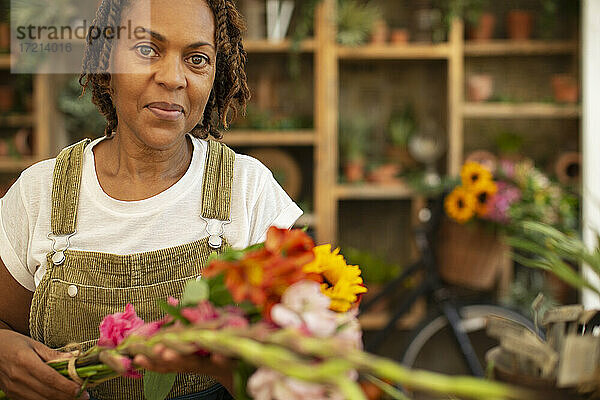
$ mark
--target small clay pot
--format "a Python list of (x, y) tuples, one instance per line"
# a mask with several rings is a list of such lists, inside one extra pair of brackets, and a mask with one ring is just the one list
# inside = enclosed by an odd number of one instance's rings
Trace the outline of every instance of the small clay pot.
[(363, 160), (353, 160), (351, 161), (347, 161), (344, 166), (344, 174), (346, 181), (351, 183), (358, 182), (364, 180), (364, 175), (365, 164)]
[(482, 102), (487, 100), (493, 95), (494, 85), (493, 77), (488, 74), (476, 74), (469, 77), (467, 81), (467, 92), (469, 101), (474, 102)]
[(530, 40), (533, 27), (533, 15), (531, 12), (523, 10), (512, 10), (508, 12), (507, 19), (507, 30), (509, 38), (513, 40)]
[(387, 24), (385, 20), (381, 19), (375, 22), (372, 29), (371, 34), (371, 44), (383, 44), (387, 43), (389, 33), (389, 29)]
[(556, 74), (552, 76), (552, 87), (555, 101), (561, 103), (577, 103), (579, 96), (579, 90), (578, 86), (577, 81), (573, 75), (567, 74)]
[(0, 85), (0, 111), (5, 112), (9, 111), (14, 107), (15, 89), (10, 85)]
[(9, 49), (10, 47), (10, 28), (8, 23), (6, 22), (0, 22), (0, 51), (5, 51)]
[(387, 163), (389, 164), (384, 164), (376, 168), (370, 172), (366, 180), (373, 183), (382, 184), (398, 184), (400, 181), (397, 175), (400, 173), (401, 169), (400, 165), (393, 163)]
[(496, 20), (496, 18), (494, 14), (487, 12), (481, 15), (476, 25), (474, 26), (470, 26), (468, 30), (469, 39), (476, 41), (485, 41), (489, 40), (493, 37)]
[(393, 29), (391, 33), (390, 39), (391, 43), (395, 44), (396, 45), (403, 45), (408, 43), (410, 35), (408, 30), (404, 28), (401, 28), (397, 29)]

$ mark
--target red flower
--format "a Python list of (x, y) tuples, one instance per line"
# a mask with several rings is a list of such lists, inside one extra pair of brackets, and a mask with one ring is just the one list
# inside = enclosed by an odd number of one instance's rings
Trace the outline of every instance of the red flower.
[(284, 291), (293, 284), (301, 280), (313, 278), (312, 274), (308, 274), (302, 271), (303, 266), (313, 260), (314, 256), (312, 250), (315, 244), (310, 237), (301, 230), (290, 230), (271, 227), (267, 233), (267, 237), (264, 247), (246, 253), (241, 260), (231, 262), (218, 260), (214, 261), (204, 270), (203, 275), (209, 278), (225, 272), (225, 283), (232, 295), (234, 301), (238, 303), (247, 300), (262, 308), (263, 316), (268, 320), (270, 316), (270, 308), (279, 301)]

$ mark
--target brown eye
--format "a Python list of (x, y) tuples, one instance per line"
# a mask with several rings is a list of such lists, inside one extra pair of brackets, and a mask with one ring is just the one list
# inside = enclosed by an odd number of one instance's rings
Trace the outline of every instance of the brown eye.
[(207, 57), (202, 55), (196, 55), (198, 54), (188, 57), (188, 60), (195, 66), (203, 66), (204, 64), (208, 64), (209, 61)]

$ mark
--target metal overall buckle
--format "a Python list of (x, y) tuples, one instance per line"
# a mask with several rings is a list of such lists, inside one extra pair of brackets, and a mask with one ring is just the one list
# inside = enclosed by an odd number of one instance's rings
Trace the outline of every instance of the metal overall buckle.
[[(54, 265), (58, 266), (63, 264), (66, 258), (64, 253), (70, 246), (70, 239), (76, 232), (75, 230), (73, 233), (65, 235), (56, 235), (50, 232), (46, 237), (52, 241), (52, 249), (54, 253), (51, 258)], [(57, 239), (61, 238), (66, 239), (66, 243), (62, 246), (57, 246)]]
[(231, 219), (225, 220), (211, 219), (207, 219), (201, 216), (201, 219), (206, 222), (206, 226), (205, 230), (209, 236), (208, 243), (211, 248), (216, 249), (221, 248), (223, 240), (224, 230), (224, 225), (231, 223)]

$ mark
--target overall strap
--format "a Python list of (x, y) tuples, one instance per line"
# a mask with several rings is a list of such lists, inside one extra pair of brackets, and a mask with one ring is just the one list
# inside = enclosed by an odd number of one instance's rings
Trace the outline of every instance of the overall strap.
[(53, 176), (52, 199), (51, 222), (51, 230), (54, 235), (69, 235), (75, 233), (77, 212), (79, 197), (79, 193), (81, 182), (83, 158), (83, 152), (85, 147), (90, 141), (90, 139), (85, 139), (77, 143), (62, 150), (57, 157)]
[(232, 187), (235, 153), (224, 144), (213, 140), (208, 140), (208, 149), (203, 179), (202, 217), (208, 219), (216, 219), (221, 221), (225, 221), (229, 220), (230, 214), (231, 191)]

